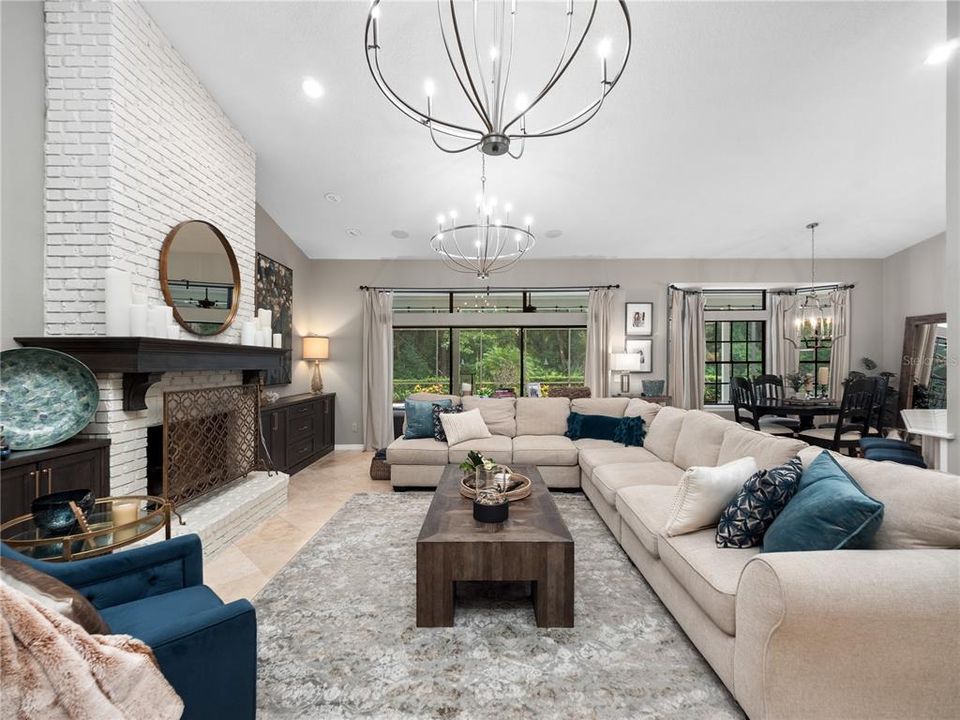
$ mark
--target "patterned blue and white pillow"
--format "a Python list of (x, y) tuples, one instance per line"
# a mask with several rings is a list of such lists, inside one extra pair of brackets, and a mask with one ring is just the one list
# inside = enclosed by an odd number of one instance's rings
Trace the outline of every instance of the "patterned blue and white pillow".
[(433, 434), (434, 439), (440, 442), (446, 442), (447, 439), (440, 418), (441, 414), (454, 413), (454, 414), (463, 412), (463, 405), (449, 406), (445, 406), (434, 403), (432, 410)]
[(796, 456), (784, 464), (769, 470), (761, 470), (749, 478), (742, 488), (721, 514), (716, 535), (717, 546), (721, 548), (745, 548), (759, 546), (766, 531), (797, 491), (803, 468), (800, 458)]

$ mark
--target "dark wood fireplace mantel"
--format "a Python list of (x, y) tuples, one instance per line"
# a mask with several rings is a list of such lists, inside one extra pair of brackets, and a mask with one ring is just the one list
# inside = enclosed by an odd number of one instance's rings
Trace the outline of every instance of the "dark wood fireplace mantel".
[(123, 372), (123, 410), (146, 410), (145, 395), (150, 387), (161, 379), (165, 371), (242, 371), (244, 384), (259, 382), (261, 372), (280, 368), (282, 359), (291, 350), (213, 342), (142, 337), (78, 336), (16, 337), (18, 343), (25, 347), (39, 347), (59, 351), (75, 357), (86, 365), (95, 373)]

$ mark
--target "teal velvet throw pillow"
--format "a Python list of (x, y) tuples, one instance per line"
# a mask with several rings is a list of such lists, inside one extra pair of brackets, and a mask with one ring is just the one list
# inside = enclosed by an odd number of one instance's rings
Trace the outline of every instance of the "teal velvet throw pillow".
[(567, 421), (568, 428), (565, 435), (572, 440), (587, 438), (608, 440), (613, 441), (621, 418), (602, 415), (588, 415), (570, 412)]
[(796, 493), (766, 531), (763, 537), (762, 552), (782, 552), (845, 549), (861, 549), (869, 546), (882, 521), (884, 508), (882, 503), (868, 496), (856, 482), (828, 452), (824, 451), (804, 469)]
[(433, 405), (448, 408), (452, 407), (452, 400), (446, 399), (435, 401), (416, 401), (408, 399), (405, 400), (406, 428), (404, 435), (404, 439), (434, 438), (433, 415)]
[(635, 417), (627, 417), (621, 418), (614, 434), (614, 441), (621, 443), (627, 446), (642, 446), (646, 433), (644, 421), (642, 417), (637, 416)]

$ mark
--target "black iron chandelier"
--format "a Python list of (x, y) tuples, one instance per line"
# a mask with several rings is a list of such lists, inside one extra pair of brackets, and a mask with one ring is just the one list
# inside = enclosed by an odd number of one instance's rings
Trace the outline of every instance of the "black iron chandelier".
[[(381, 66), (380, 51), (382, 46), (381, 11), (382, 0), (373, 0), (365, 26), (365, 49), (369, 69), (379, 89), (393, 105), (410, 118), (427, 127), (434, 144), (447, 153), (458, 153), (478, 147), (483, 153), (494, 156), (506, 154), (518, 159), (522, 154), (525, 139), (560, 135), (579, 128), (597, 114), (624, 71), (631, 49), (631, 21), (625, 0), (617, 0), (625, 24), (626, 42), (622, 58), (615, 72), (610, 73), (607, 63), (613, 46), (609, 38), (600, 39), (597, 48), (600, 59), (600, 88), (594, 99), (566, 119), (534, 124), (535, 108), (559, 82), (583, 48), (596, 18), (599, 0), (592, 1), (581, 33), (574, 35), (574, 1), (565, 2), (565, 31), (561, 54), (553, 70), (533, 98), (518, 94), (513, 112), (506, 108), (516, 36), (517, 0), (494, 0), (481, 6), (480, 0), (471, 0), (469, 18), (463, 8), (458, 12), (456, 0), (437, 0), (437, 12), (445, 54), (473, 115), (477, 115), (478, 123), (469, 124), (441, 118), (435, 111), (433, 99), (435, 86), (432, 80), (425, 80), (425, 101), (403, 99), (385, 79)], [(480, 14), (489, 9), (492, 13), (492, 33), (481, 40), (478, 30)], [(439, 142), (438, 135), (454, 138), (459, 144), (448, 148)], [(519, 149), (510, 149), (513, 141), (518, 141)]]
[(811, 255), (810, 264), (811, 280), (809, 288), (803, 291), (799, 304), (792, 304), (784, 308), (784, 316), (793, 315), (793, 322), (785, 321), (783, 325), (785, 332), (784, 337), (797, 348), (814, 350), (831, 347), (833, 340), (844, 335), (835, 331), (832, 318), (833, 307), (830, 292), (816, 286), (816, 269), (815, 232), (820, 223), (812, 222), (806, 226), (811, 235)]

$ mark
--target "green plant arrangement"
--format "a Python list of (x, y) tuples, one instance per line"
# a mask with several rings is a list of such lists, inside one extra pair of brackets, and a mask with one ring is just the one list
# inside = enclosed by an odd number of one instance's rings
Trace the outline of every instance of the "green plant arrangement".
[(467, 456), (466, 460), (458, 466), (466, 474), (474, 473), (478, 467), (484, 467), (489, 470), (496, 466), (497, 463), (490, 459), (485, 457), (480, 453), (476, 451), (470, 451)]
[(811, 375), (807, 373), (795, 372), (785, 374), (784, 378), (794, 392), (798, 393), (810, 384), (813, 379)]

